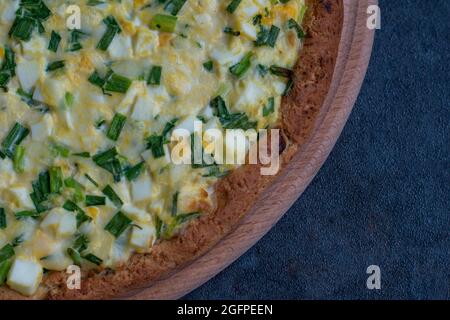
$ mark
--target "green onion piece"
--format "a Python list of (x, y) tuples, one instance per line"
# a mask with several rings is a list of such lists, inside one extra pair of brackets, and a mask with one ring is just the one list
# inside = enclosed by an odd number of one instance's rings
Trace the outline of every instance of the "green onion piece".
[(151, 70), (147, 79), (147, 84), (150, 85), (160, 85), (161, 80), (162, 68), (161, 66), (153, 66)]
[(70, 149), (66, 146), (62, 144), (56, 142), (52, 142), (51, 147), (50, 145), (52, 154), (55, 157), (60, 157), (67, 158), (70, 154)]
[(89, 152), (82, 152), (78, 153), (74, 153), (71, 155), (83, 158), (90, 158), (91, 156)]
[(101, 88), (103, 88), (104, 84), (105, 84), (105, 80), (101, 77), (97, 71), (93, 71), (95, 72), (88, 78), (88, 81), (92, 84)]
[(106, 134), (108, 138), (114, 141), (117, 141), (124, 126), (127, 119), (127, 117), (119, 113), (116, 113), (109, 128), (109, 129)]
[(70, 32), (69, 42), (68, 51), (73, 52), (80, 50), (83, 48), (80, 42), (80, 39), (81, 37), (87, 35), (80, 30), (74, 29)]
[(39, 174), (39, 186), (41, 191), (45, 198), (49, 193), (50, 195), (50, 175), (48, 171), (47, 171)]
[(80, 202), (84, 200), (83, 187), (79, 182), (72, 177), (68, 177), (64, 182), (64, 183), (66, 187), (74, 190), (74, 194), (73, 198), (75, 202)]
[(170, 16), (168, 15), (156, 14), (152, 19), (150, 23), (150, 28), (154, 30), (160, 30), (158, 31), (173, 33), (175, 30), (177, 23), (177, 17)]
[(35, 192), (34, 192), (30, 194), (30, 197), (35, 207), (37, 213), (41, 213), (47, 211), (49, 208), (45, 205), (41, 203), (44, 201), (46, 200), (40, 201), (42, 200), (40, 200)]
[(130, 219), (120, 211), (109, 221), (109, 223), (105, 226), (105, 230), (111, 233), (114, 237), (118, 238), (130, 225), (133, 221)]
[(208, 61), (204, 63), (203, 62), (203, 66), (207, 71), (211, 72), (213, 71), (213, 67), (214, 67), (213, 61), (210, 60)]
[(78, 212), (76, 217), (77, 223), (77, 227), (80, 227), (84, 222), (88, 222), (92, 221), (92, 218), (85, 213), (85, 212), (81, 210), (79, 211)]
[(97, 187), (99, 186), (97, 182), (88, 174), (86, 172), (85, 176), (93, 185)]
[(251, 59), (254, 53), (248, 52), (240, 62), (234, 65), (229, 69), (230, 73), (239, 78), (240, 77), (241, 77), (247, 72), (251, 65)]
[(62, 38), (61, 37), (57, 32), (53, 31), (52, 30), (51, 37), (49, 43), (48, 50), (49, 50), (56, 53), (58, 49), (60, 42)]
[(240, 36), (240, 31), (236, 31), (230, 27), (225, 27), (223, 31), (224, 33), (234, 36)]
[(303, 39), (307, 36), (306, 35), (303, 29), (295, 20), (291, 18), (288, 22), (288, 27), (289, 29), (293, 29), (296, 31), (298, 39)]
[(156, 135), (154, 134), (147, 138), (146, 137), (147, 145), (147, 149), (151, 149), (154, 158), (160, 158), (164, 156), (165, 155), (164, 146), (164, 137), (162, 136)]
[(267, 42), (266, 40), (267, 45), (273, 48), (274, 48), (280, 31), (280, 28), (276, 27), (277, 26), (272, 25), (268, 35)]
[(47, 72), (51, 72), (65, 67), (65, 61), (63, 60), (59, 60), (61, 61), (56, 61), (49, 63), (46, 70)]
[(179, 193), (178, 191), (173, 195), (172, 202), (171, 215), (175, 217), (178, 211), (178, 201)]
[(121, 29), (118, 23), (114, 17), (112, 16), (107, 16), (103, 21), (103, 23), (107, 26), (107, 30), (105, 32), (103, 36), (97, 45), (97, 48), (103, 51), (106, 51), (113, 40), (116, 34), (121, 33)]
[(123, 202), (114, 190), (110, 185), (107, 185), (102, 191), (105, 196), (117, 207), (120, 208), (123, 204)]
[(0, 229), (5, 229), (7, 227), (7, 223), (5, 210), (4, 208), (0, 208)]
[(68, 211), (75, 212), (82, 211), (82, 210), (76, 203), (71, 200), (66, 200), (64, 204), (63, 203), (63, 208)]
[(26, 42), (30, 40), (31, 38), (32, 33), (36, 25), (36, 21), (33, 19), (29, 17), (21, 17), (17, 16), (9, 32), (9, 36), (14, 38), (18, 40), (21, 40)]
[(274, 65), (272, 65), (269, 70), (272, 74), (280, 77), (291, 78), (293, 74), (293, 71), (289, 69), (281, 67)]
[(76, 203), (70, 200), (68, 200), (64, 203), (63, 207), (65, 210), (73, 212), (77, 212), (76, 218), (77, 222), (77, 227), (79, 227), (85, 222), (89, 222), (93, 219), (87, 215), (86, 214)]
[(1, 286), (5, 283), (7, 276), (12, 264), (12, 260), (10, 259), (0, 262), (0, 286)]
[(74, 103), (75, 98), (73, 94), (70, 92), (66, 92), (64, 98), (65, 106), (70, 107), (72, 107)]
[(100, 166), (105, 164), (113, 160), (118, 154), (117, 150), (114, 146), (113, 148), (97, 154), (92, 157), (94, 158), (92, 158), (95, 163)]
[(182, 8), (186, 2), (186, 0), (169, 0), (169, 2), (165, 5), (164, 10), (174, 16), (176, 16), (178, 13)]
[(8, 46), (5, 46), (5, 55), (4, 60), (0, 69), (0, 88), (7, 90), (7, 85), (13, 76), (15, 76), (15, 69), (16, 65), (15, 60), (15, 54), (13, 50)]
[(82, 258), (98, 266), (100, 266), (103, 262), (103, 260), (94, 255), (90, 253), (86, 255)]
[(270, 97), (268, 100), (268, 104), (263, 108), (263, 116), (266, 117), (271, 114), (274, 113), (275, 109), (275, 102), (274, 97)]
[(11, 243), (12, 246), (15, 247), (16, 247), (25, 241), (24, 238), (23, 234), (20, 235), (14, 238), (12, 242)]
[(128, 181), (132, 181), (138, 178), (142, 171), (143, 171), (145, 163), (144, 161), (143, 161), (126, 170), (125, 175)]
[(22, 211), (15, 213), (15, 217), (18, 221), (19, 220), (26, 218), (38, 218), (40, 215), (41, 214), (35, 211), (24, 210), (26, 211)]
[(29, 133), (29, 130), (18, 123), (15, 123), (15, 124), (2, 143), (3, 152), (9, 157), (12, 159), (14, 155), (14, 152), (16, 148), (26, 137)]
[(67, 254), (70, 256), (73, 261), (74, 264), (78, 266), (81, 266), (81, 256), (78, 251), (72, 248), (68, 248), (67, 250)]
[(14, 153), (13, 160), (13, 166), (14, 170), (18, 173), (22, 173), (24, 172), (25, 160), (25, 148), (22, 146), (17, 146)]
[(104, 88), (105, 91), (121, 93), (126, 93), (133, 82), (129, 79), (123, 76), (110, 72), (110, 73), (106, 80)]
[(288, 95), (292, 89), (294, 85), (294, 80), (291, 78), (289, 78), (287, 83), (286, 86), (286, 87), (282, 95), (283, 97)]
[(50, 187), (50, 193), (60, 193), (61, 190), (63, 185), (63, 176), (62, 171), (60, 167), (52, 167), (49, 169)]
[(227, 6), (226, 10), (230, 13), (234, 13), (237, 8), (241, 2), (241, 0), (232, 0), (230, 4)]
[(106, 201), (106, 198), (102, 196), (88, 195), (86, 195), (85, 204), (87, 207), (92, 206), (101, 206), (105, 205)]
[(82, 252), (87, 249), (89, 242), (89, 240), (86, 235), (82, 234), (80, 234), (76, 239), (73, 244), (72, 248), (80, 252)]
[(0, 250), (0, 262), (2, 262), (14, 256), (15, 254), (14, 248), (11, 244), (7, 244), (1, 249)]
[(222, 172), (219, 167), (220, 166), (214, 166), (209, 168), (209, 172), (201, 176), (204, 177), (211, 177), (222, 178), (228, 175), (229, 173), (229, 171), (224, 171)]

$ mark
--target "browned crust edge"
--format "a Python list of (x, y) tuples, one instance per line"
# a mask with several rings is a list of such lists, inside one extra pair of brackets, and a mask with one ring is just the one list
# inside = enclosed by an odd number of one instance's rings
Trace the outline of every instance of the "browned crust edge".
[[(81, 290), (68, 290), (66, 284), (66, 274), (62, 272), (51, 273), (45, 280), (39, 291), (32, 297), (25, 297), (5, 287), (0, 288), (0, 299), (99, 299), (112, 298), (138, 287), (141, 287), (168, 275), (204, 254), (234, 228), (240, 220), (257, 200), (259, 196), (277, 176), (263, 176), (259, 174), (260, 165), (247, 165), (240, 168), (218, 183), (216, 187), (217, 199), (217, 210), (191, 223), (180, 235), (170, 240), (161, 242), (148, 254), (136, 254), (119, 270), (105, 270), (101, 272), (84, 275)], [(319, 124), (321, 109), (328, 92), (336, 62), (343, 19), (343, 0), (308, 0), (310, 9), (306, 29), (308, 35), (295, 70), (294, 87), (290, 95), (283, 100), (281, 112), (281, 127), (284, 137), (281, 149), (281, 174), (288, 163), (308, 139), (315, 126)]]

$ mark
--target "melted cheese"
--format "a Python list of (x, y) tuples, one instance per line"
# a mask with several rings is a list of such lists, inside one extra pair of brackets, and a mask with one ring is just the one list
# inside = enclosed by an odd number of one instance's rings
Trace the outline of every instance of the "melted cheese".
[[(112, 1), (96, 6), (88, 6), (86, 1), (70, 1), (80, 7), (83, 34), (79, 36), (80, 50), (69, 51), (69, 41), (73, 33), (66, 28), (66, 0), (43, 1), (53, 14), (42, 24), (46, 30), (42, 33), (34, 30), (28, 42), (7, 37), (21, 1), (0, 1), (0, 63), (4, 65), (6, 45), (15, 52), (15, 74), (7, 84), (8, 90), (0, 92), (0, 141), (4, 140), (16, 121), (31, 131), (21, 144), (25, 151), (22, 170), (17, 170), (11, 158), (0, 158), (0, 207), (5, 209), (7, 226), (0, 230), (0, 248), (16, 240), (14, 262), (7, 278), (7, 285), (26, 295), (33, 295), (42, 277), (42, 269), (62, 270), (74, 262), (66, 249), (73, 248), (76, 238), (83, 234), (88, 241), (82, 255), (91, 254), (101, 259), (101, 267), (113, 267), (126, 261), (133, 252), (148, 252), (162, 231), (157, 229), (162, 223), (169, 229), (175, 227), (176, 215), (202, 211), (204, 207), (214, 205), (213, 185), (218, 178), (206, 176), (210, 168), (194, 168), (188, 165), (173, 165), (167, 157), (172, 145), (164, 145), (166, 157), (156, 158), (146, 147), (146, 138), (153, 134), (160, 134), (169, 121), (176, 119), (175, 126), (193, 132), (193, 123), (199, 115), (207, 122), (204, 127), (224, 130), (208, 103), (220, 92), (230, 112), (243, 112), (262, 129), (277, 122), (280, 102), (287, 80), (270, 73), (262, 74), (258, 65), (267, 67), (274, 65), (292, 69), (301, 45), (294, 28), (289, 28), (288, 19), (297, 19), (304, 4), (304, 0), (291, 0), (284, 4), (266, 0), (243, 0), (232, 14), (225, 10), (230, 1), (212, 0), (188, 0), (177, 14), (176, 29), (171, 33), (150, 29), (152, 19), (159, 14), (169, 14), (159, 2), (130, 0)], [(103, 196), (102, 189), (110, 185), (123, 202), (122, 212), (133, 222), (117, 239), (104, 228), (120, 209), (108, 198), (105, 204), (87, 207), (83, 199), (76, 198), (74, 189), (66, 184), (59, 193), (51, 195), (48, 201), (52, 210), (41, 212), (37, 217), (15, 218), (18, 212), (36, 210), (31, 197), (33, 181), (50, 167), (60, 167), (65, 180), (71, 177), (77, 181), (82, 195)], [(92, 156), (114, 146), (118, 149), (123, 166), (135, 165), (143, 161), (143, 171), (133, 182), (122, 177), (118, 183), (110, 173), (97, 165), (92, 159), (73, 155), (85, 151)], [(126, 93), (105, 93), (87, 80), (96, 69), (103, 76), (110, 70), (131, 80), (132, 84)], [(102, 19), (113, 16), (121, 28), (105, 51), (96, 48), (108, 28)], [(261, 28), (268, 30), (273, 25), (280, 29), (275, 46), (254, 46)], [(116, 112), (126, 116), (127, 120), (117, 141), (108, 140), (106, 132)], [(249, 70), (240, 78), (230, 73), (230, 68), (241, 60), (249, 52), (253, 53)], [(74, 200), (90, 220), (78, 226), (76, 213), (61, 208), (67, 200)], [(146, 80), (153, 66), (162, 66), (161, 85), (147, 84)], [(52, 30), (61, 36), (57, 52), (47, 50)], [(49, 63), (64, 60), (64, 69), (46, 72)], [(272, 96), (276, 103), (271, 114), (263, 115), (263, 108)], [(82, 259), (81, 263), (84, 268), (97, 267), (88, 259)], [(224, 32), (225, 27), (241, 33), (238, 37)], [(212, 70), (206, 70), (204, 63), (212, 61)], [(173, 212), (174, 199), (177, 199), (177, 212)], [(19, 95), (20, 90), (30, 96)], [(61, 153), (61, 145), (68, 151)]]

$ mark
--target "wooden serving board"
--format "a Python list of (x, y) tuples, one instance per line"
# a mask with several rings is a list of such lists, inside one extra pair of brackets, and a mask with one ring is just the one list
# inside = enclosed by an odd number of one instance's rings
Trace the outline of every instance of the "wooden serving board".
[(207, 253), (189, 265), (168, 277), (155, 283), (151, 287), (135, 292), (124, 299), (176, 299), (181, 297), (198, 287), (213, 277), (237, 259), (269, 231), (300, 196), (312, 180), (325, 161), (335, 144), (348, 118), (361, 87), (369, 63), (374, 37), (374, 31), (367, 28), (367, 20), (369, 16), (367, 10), (369, 5), (377, 4), (377, 0), (344, 0), (344, 21), (339, 53), (331, 87), (323, 107), (326, 111), (321, 123), (313, 133), (312, 137), (277, 180), (262, 196), (255, 206), (246, 216), (232, 233), (228, 235)]

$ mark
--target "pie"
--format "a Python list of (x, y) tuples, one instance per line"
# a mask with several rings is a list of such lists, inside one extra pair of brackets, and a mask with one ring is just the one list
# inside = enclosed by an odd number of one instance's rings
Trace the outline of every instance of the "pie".
[[(279, 129), (280, 137), (276, 142), (280, 162), (279, 174), (305, 142), (316, 124), (333, 75), (343, 18), (343, 2), (339, 0), (130, 0), (114, 1), (80, 0), (68, 2), (61, 0), (10, 0), (0, 4), (0, 299), (93, 299), (112, 298), (166, 276), (202, 255), (235, 227), (263, 191), (278, 175), (261, 175), (262, 164), (224, 163), (217, 159), (220, 150), (233, 157), (250, 152), (250, 144), (236, 144), (224, 134), (218, 149), (212, 148), (210, 132)], [(81, 288), (69, 287), (70, 267), (80, 268)], [(180, 158), (195, 162), (174, 163), (174, 149), (183, 147)], [(203, 157), (195, 160), (198, 146)]]

